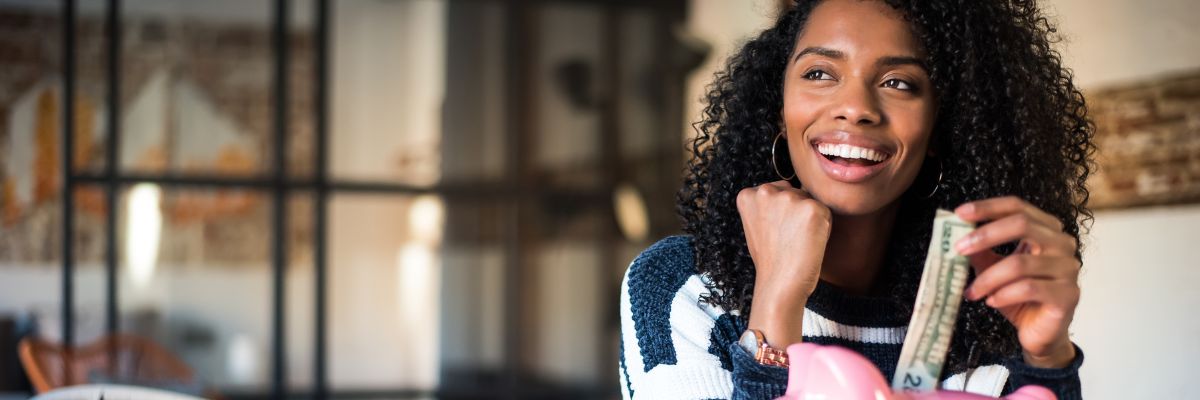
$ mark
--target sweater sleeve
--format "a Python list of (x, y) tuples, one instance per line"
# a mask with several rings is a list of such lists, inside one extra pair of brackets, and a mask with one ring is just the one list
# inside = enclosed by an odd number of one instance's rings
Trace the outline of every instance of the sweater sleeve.
[(1005, 392), (1010, 393), (1025, 385), (1037, 385), (1045, 387), (1055, 393), (1059, 400), (1077, 400), (1082, 399), (1079, 371), (1084, 358), (1082, 350), (1075, 344), (1076, 356), (1065, 368), (1039, 368), (1026, 364), (1020, 355), (1012, 357), (1005, 363), (1010, 372)]
[(748, 351), (734, 342), (729, 345), (728, 351), (732, 355), (733, 371), (732, 375), (734, 390), (732, 398), (736, 400), (765, 399), (774, 399), (783, 395), (786, 391), (788, 372), (786, 368), (759, 364)]
[(633, 261), (622, 283), (620, 311), (621, 317), (620, 376), (623, 398), (628, 399), (773, 399), (783, 394), (786, 386), (787, 369), (760, 365), (735, 342), (746, 326), (744, 320), (700, 301), (700, 297), (709, 291), (690, 263), (690, 254), (674, 254), (675, 250), (691, 252), (689, 247), (665, 246), (660, 241)]

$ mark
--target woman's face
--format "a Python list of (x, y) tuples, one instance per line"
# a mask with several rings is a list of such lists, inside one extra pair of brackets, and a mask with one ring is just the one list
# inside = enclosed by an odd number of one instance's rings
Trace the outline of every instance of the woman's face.
[(935, 116), (935, 99), (920, 43), (900, 14), (881, 2), (853, 0), (827, 0), (815, 8), (797, 40), (796, 50), (790, 57), (784, 80), (783, 121), (792, 164), (804, 189), (839, 215), (862, 215), (874, 213), (895, 202), (914, 180), (926, 155)]

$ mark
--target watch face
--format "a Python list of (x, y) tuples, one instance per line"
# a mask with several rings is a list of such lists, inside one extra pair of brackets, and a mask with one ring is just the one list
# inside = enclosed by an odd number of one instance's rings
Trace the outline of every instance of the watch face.
[(741, 336), (739, 340), (739, 345), (748, 352), (752, 356), (757, 355), (758, 345), (757, 340), (755, 334), (750, 330), (746, 330)]

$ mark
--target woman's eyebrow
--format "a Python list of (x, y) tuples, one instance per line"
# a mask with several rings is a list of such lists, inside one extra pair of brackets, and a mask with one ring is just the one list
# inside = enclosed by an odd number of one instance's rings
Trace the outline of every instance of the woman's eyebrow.
[(805, 55), (810, 54), (814, 54), (835, 59), (845, 59), (845, 54), (841, 51), (823, 47), (816, 46), (812, 47), (808, 47), (802, 50), (793, 58), (793, 63)]
[(891, 67), (903, 65), (914, 65), (926, 71), (929, 71), (923, 60), (919, 58), (910, 56), (886, 56), (881, 58), (876, 62), (877, 66), (886, 67)]

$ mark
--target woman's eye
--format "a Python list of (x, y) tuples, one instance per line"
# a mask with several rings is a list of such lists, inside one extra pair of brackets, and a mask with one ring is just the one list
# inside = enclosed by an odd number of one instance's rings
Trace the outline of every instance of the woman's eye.
[(883, 87), (899, 89), (900, 90), (910, 91), (914, 89), (910, 84), (902, 80), (898, 79), (889, 79), (883, 83)]
[(829, 74), (824, 71), (820, 70), (812, 70), (807, 72), (803, 76), (803, 78), (809, 80), (830, 80), (834, 78)]

